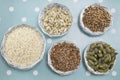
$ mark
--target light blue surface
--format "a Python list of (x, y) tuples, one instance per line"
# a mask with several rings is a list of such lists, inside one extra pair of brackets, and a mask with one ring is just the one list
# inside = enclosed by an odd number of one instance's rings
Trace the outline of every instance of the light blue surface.
[[(81, 52), (81, 56), (83, 56), (83, 51), (85, 47), (86, 46), (90, 43), (96, 41), (101, 40), (106, 42), (110, 44), (116, 49), (118, 53), (120, 53), (120, 31), (119, 33), (120, 27), (120, 1), (118, 0), (105, 0), (100, 4), (104, 5), (110, 9), (114, 8), (116, 11), (113, 15), (113, 23), (112, 28), (103, 35), (101, 36), (95, 37), (91, 37), (83, 33), (80, 29), (78, 25), (78, 17), (81, 10), (87, 5), (95, 3), (98, 3), (98, 0), (78, 0), (78, 2), (74, 3), (73, 0), (54, 0), (51, 2), (57, 2), (65, 5), (70, 9), (73, 16), (74, 21), (72, 26), (68, 34), (62, 37), (56, 38), (50, 38), (46, 36), (45, 35), (47, 41), (49, 42), (48, 38), (49, 39), (52, 39), (52, 43), (48, 43), (47, 42), (46, 51), (43, 60), (37, 65), (30, 70), (28, 71), (23, 71), (17, 70), (8, 66), (2, 57), (0, 55), (0, 80), (120, 80), (120, 54), (119, 54), (118, 54), (116, 63), (113, 70), (117, 72), (117, 74), (116, 76), (112, 76), (112, 70), (109, 74), (102, 76), (98, 76), (91, 74), (90, 76), (86, 76), (86, 72), (87, 70), (84, 64), (83, 57), (82, 59), (82, 63), (80, 64), (80, 68), (72, 74), (67, 76), (61, 76), (55, 73), (48, 67), (47, 62), (47, 52), (51, 45), (55, 42), (61, 40), (67, 40), (75, 42), (80, 48)], [(40, 29), (37, 22), (39, 12), (35, 12), (35, 10), (34, 10), (36, 6), (40, 7), (40, 12), (49, 2), (46, 0), (28, 0), (25, 2), (24, 2), (21, 0), (0, 0), (0, 44), (2, 41), (2, 37), (3, 39), (4, 34), (11, 26), (23, 23), (21, 20), (22, 17), (26, 17), (27, 18), (27, 22), (24, 22), (30, 25), (32, 25)], [(12, 6), (14, 7), (14, 11), (13, 12), (9, 12), (9, 7)], [(12, 74), (8, 76), (6, 73), (7, 70), (11, 70), (12, 72)], [(34, 76), (33, 73), (34, 70), (36, 70), (39, 72), (37, 76)]]

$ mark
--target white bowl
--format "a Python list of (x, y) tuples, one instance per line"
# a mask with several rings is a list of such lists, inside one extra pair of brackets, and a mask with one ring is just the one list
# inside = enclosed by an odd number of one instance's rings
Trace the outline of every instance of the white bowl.
[(45, 34), (49, 36), (50, 37), (59, 37), (64, 35), (68, 33), (69, 30), (72, 25), (72, 22), (71, 24), (69, 27), (68, 31), (65, 32), (60, 35), (52, 35), (46, 32), (43, 27), (42, 22), (42, 18), (47, 10), (48, 10), (54, 7), (58, 7), (58, 6), (65, 10), (69, 11), (69, 12), (71, 16), (72, 21), (73, 21), (73, 19), (69, 9), (65, 6), (61, 4), (56, 3), (52, 3), (48, 5), (39, 13), (38, 20), (38, 22), (39, 26), (44, 33)]
[[(92, 73), (98, 75), (102, 75), (107, 74), (111, 71), (112, 71), (114, 66), (116, 62), (116, 59), (115, 59), (113, 67), (109, 70), (107, 72), (103, 73), (96, 71), (88, 65), (88, 62), (86, 58), (88, 49), (89, 49), (91, 44), (94, 44), (92, 43), (90, 44), (85, 48), (84, 53), (84, 58), (85, 64), (88, 70)], [(99, 43), (100, 42), (108, 44), (106, 42), (98, 41), (93, 43)], [(116, 55), (116, 57), (117, 57), (117, 56)]]
[(98, 31), (96, 32), (91, 31), (91, 30), (84, 25), (83, 20), (82, 20), (85, 12), (85, 8), (86, 9), (90, 6), (94, 6), (99, 5), (101, 4), (96, 4), (98, 3), (87, 6), (81, 11), (80, 18), (79, 17), (80, 21), (80, 24), (83, 31), (90, 35), (95, 36), (104, 34), (104, 33), (110, 29), (113, 22), (112, 19), (112, 15), (109, 9), (105, 7), (104, 7), (106, 11), (108, 11), (110, 13), (111, 17), (111, 21), (110, 26), (106, 27), (103, 32)]
[(64, 72), (56, 69), (53, 67), (50, 56), (51, 55), (51, 51), (52, 47), (58, 44), (59, 43), (66, 42), (75, 44), (73, 45), (77, 47), (75, 43), (68, 41), (60, 41), (56, 43), (52, 46), (51, 47), (48, 52), (48, 64), (51, 69), (55, 72), (60, 75), (67, 75), (71, 74), (76, 70), (79, 68), (80, 64), (82, 59), (80, 55), (80, 62), (76, 69), (69, 71)]
[[(33, 67), (42, 60), (44, 55), (46, 44), (45, 38), (41, 32), (37, 29), (29, 25), (25, 24), (20, 24), (22, 25), (17, 25), (9, 28), (6, 34), (4, 35), (3, 40), (1, 46), (1, 52), (2, 56), (8, 64), (9, 65), (12, 67), (16, 68), (17, 69), (24, 70), (28, 70), (32, 68)], [(44, 48), (42, 53), (40, 57), (40, 59), (39, 59), (33, 64), (29, 66), (23, 67), (16, 65), (11, 63), (4, 54), (3, 48), (4, 46), (5, 38), (9, 32), (11, 32), (14, 28), (21, 27), (23, 25), (24, 25), (31, 28), (37, 30), (35, 31), (39, 32), (43, 39), (44, 43)]]

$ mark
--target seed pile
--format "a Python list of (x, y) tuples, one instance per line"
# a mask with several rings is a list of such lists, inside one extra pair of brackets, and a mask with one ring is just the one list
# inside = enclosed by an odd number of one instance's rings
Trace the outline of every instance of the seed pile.
[(53, 4), (53, 6), (49, 8), (49, 9), (45, 11), (44, 15), (42, 17), (42, 26), (43, 28), (48, 34), (53, 35), (60, 35), (66, 32), (67, 32), (70, 27), (72, 23), (72, 20), (71, 15), (69, 11), (69, 10), (66, 9), (62, 7), (58, 4)]
[(43, 51), (44, 47), (44, 42), (41, 34), (36, 30), (28, 25), (26, 25), (22, 24), (24, 25), (20, 25), (16, 27), (14, 27), (10, 32), (9, 31), (5, 37), (4, 43), (3, 46), (3, 51), (5, 56), (10, 62), (10, 64), (21, 67), (24, 68), (22, 67), (27, 67), (33, 64), (42, 57), (41, 56), (41, 55)]
[(70, 71), (71, 71), (77, 68), (80, 63), (80, 52), (78, 48), (71, 43), (65, 42), (61, 42), (63, 43), (58, 43), (58, 44), (52, 47), (51, 51), (51, 55), (50, 56), (53, 67), (57, 70), (59, 70), (63, 72)]
[(88, 49), (86, 58), (89, 66), (95, 71), (102, 73), (107, 72), (109, 70), (111, 70), (115, 62), (116, 57), (117, 53), (116, 53), (115, 49), (112, 48), (109, 44), (101, 42), (97, 42), (99, 43), (95, 43), (91, 44), (89, 49)]
[(93, 32), (104, 32), (105, 28), (110, 26), (111, 21), (111, 17), (110, 13), (106, 10), (104, 6), (96, 5), (94, 6), (89, 6), (89, 7), (85, 9), (85, 11), (83, 15), (83, 20), (82, 18), (83, 22), (83, 23), (85, 26), (86, 27)]

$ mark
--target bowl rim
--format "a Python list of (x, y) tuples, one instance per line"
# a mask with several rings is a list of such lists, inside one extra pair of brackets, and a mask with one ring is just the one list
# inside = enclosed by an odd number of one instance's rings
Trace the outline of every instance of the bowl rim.
[[(43, 10), (39, 12), (38, 19), (38, 24), (44, 34), (50, 37), (60, 37), (66, 35), (69, 31), (72, 26), (73, 22), (73, 18), (69, 8), (66, 6), (62, 4), (56, 3), (51, 3), (49, 4), (43, 8)], [(59, 35), (54, 35), (47, 33), (43, 27), (42, 22), (42, 18), (47, 10), (53, 7), (54, 7), (57, 6), (61, 7), (61, 8), (66, 10), (69, 11), (71, 20), (72, 20), (71, 24), (66, 32), (63, 33)]]
[[(34, 67), (35, 66), (43, 59), (45, 51), (46, 43), (46, 41), (44, 35), (36, 28), (30, 25), (26, 24), (18, 24), (20, 25), (16, 25), (9, 28), (8, 29), (4, 35), (1, 45), (1, 54), (4, 59), (7, 63), (8, 65), (16, 69), (23, 70), (28, 70)], [(5, 42), (6, 37), (10, 32), (16, 28), (17, 29), (19, 27), (27, 27), (35, 30), (35, 31), (39, 33), (43, 40), (43, 46), (44, 44), (43, 50), (40, 57), (37, 61), (30, 65), (25, 67), (22, 67), (18, 65), (16, 65), (10, 62), (9, 60), (5, 55), (3, 50)]]
[[(93, 3), (95, 4), (91, 4), (84, 7), (81, 12), (79, 18), (80, 26), (84, 32), (88, 34), (88, 35), (95, 36), (102, 35), (103, 34), (111, 28), (113, 23), (113, 17), (111, 12), (108, 8), (103, 5), (102, 5), (99, 3)], [(83, 19), (83, 14), (85, 13), (85, 9), (86, 9), (90, 6), (103, 6), (106, 11), (111, 15), (111, 21), (109, 26), (105, 28), (103, 32), (99, 31), (95, 32), (91, 31), (89, 28), (85, 27), (82, 19)]]
[[(93, 42), (87, 45), (84, 51), (84, 62), (85, 62), (85, 64), (88, 70), (92, 73), (97, 75), (105, 75), (105, 74), (108, 74), (109, 72), (112, 71), (115, 65), (116, 62), (116, 58), (115, 58), (115, 60), (112, 68), (108, 70), (107, 72), (104, 72), (104, 73), (99, 72), (94, 70), (94, 69), (90, 67), (88, 64), (88, 62), (86, 58), (87, 55), (87, 51), (90, 47), (91, 44), (93, 44), (93, 43), (103, 43), (103, 44), (108, 44), (107, 42), (103, 42), (103, 41), (96, 41), (96, 42)], [(116, 57), (117, 57), (117, 56)]]
[(76, 45), (77, 44), (71, 41), (61, 40), (59, 41), (58, 41), (51, 46), (48, 51), (48, 57), (47, 55), (48, 61), (48, 66), (56, 73), (63, 76), (64, 75), (69, 75), (76, 71), (78, 68), (79, 70), (80, 65), (82, 61), (81, 52), (80, 52), (79, 52), (80, 58), (80, 62), (76, 69), (69, 71), (64, 72), (56, 69), (53, 67), (50, 56), (51, 54), (51, 49), (56, 45), (59, 43), (68, 42), (66, 43), (71, 43), (79, 49), (79, 51), (80, 51), (80, 48)]

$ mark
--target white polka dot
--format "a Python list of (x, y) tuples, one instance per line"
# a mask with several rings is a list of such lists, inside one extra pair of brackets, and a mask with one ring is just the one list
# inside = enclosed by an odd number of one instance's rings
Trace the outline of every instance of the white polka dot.
[(115, 13), (116, 11), (115, 7), (114, 9), (113, 7), (111, 10), (111, 13)]
[(14, 7), (12, 6), (10, 6), (9, 9), (10, 12), (13, 12), (14, 11)]
[(22, 0), (23, 2), (27, 2), (27, 0)]
[(9, 76), (13, 73), (12, 72), (11, 70), (7, 70), (6, 74)]
[(54, 0), (48, 0), (48, 2), (52, 2)]
[(114, 29), (111, 29), (111, 33), (114, 34), (116, 33), (116, 29), (112, 28)]
[(73, 22), (76, 24), (77, 23), (77, 19), (75, 18), (73, 18)]
[(73, 0), (74, 3), (77, 3), (79, 1), (77, 0)]
[(52, 41), (52, 39), (47, 39), (47, 43), (51, 43)]
[(38, 71), (36, 69), (34, 72), (33, 70), (33, 75), (36, 76), (38, 75)]
[(22, 17), (21, 20), (22, 22), (26, 22), (27, 20), (27, 18), (26, 17)]
[(102, 0), (98, 0), (99, 3), (102, 3), (104, 1)]
[(35, 7), (35, 12), (39, 12), (40, 8), (39, 10), (39, 7)]
[(112, 76), (115, 76), (113, 77), (117, 76), (117, 72), (115, 71), (113, 71), (112, 74)]
[(86, 76), (90, 76), (92, 74), (88, 71), (86, 71)]

